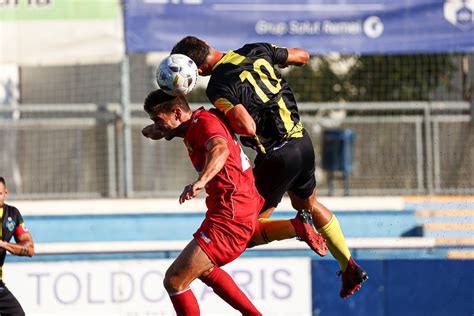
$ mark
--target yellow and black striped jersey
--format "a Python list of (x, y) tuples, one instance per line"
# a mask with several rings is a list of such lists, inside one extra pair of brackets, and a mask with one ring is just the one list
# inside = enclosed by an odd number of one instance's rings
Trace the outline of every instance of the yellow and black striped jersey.
[(246, 146), (252, 147), (260, 152), (264, 153), (291, 137), (303, 137), (303, 127), (300, 120), (294, 95), (288, 84), (275, 67), (276, 65), (285, 63), (288, 57), (288, 49), (267, 43), (252, 43), (234, 51), (228, 51), (214, 67), (206, 91), (208, 97), (215, 107), (225, 113), (238, 104), (242, 104), (254, 119), (257, 127), (257, 134), (256, 138), (241, 137), (241, 142)]
[[(0, 230), (0, 240), (8, 242), (15, 236), (27, 231), (24, 227), (24, 221), (22, 215), (16, 207), (5, 204), (0, 209), (0, 221), (1, 225)], [(0, 247), (0, 283), (2, 279), (2, 267), (4, 263), (6, 255), (6, 250)]]

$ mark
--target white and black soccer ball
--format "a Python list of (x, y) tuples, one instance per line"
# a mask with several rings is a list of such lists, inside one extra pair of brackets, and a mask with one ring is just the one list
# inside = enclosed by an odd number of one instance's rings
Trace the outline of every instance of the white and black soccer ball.
[(156, 70), (156, 81), (161, 89), (168, 94), (175, 96), (188, 94), (194, 87), (196, 83), (198, 75), (198, 70), (194, 61), (187, 56), (182, 54), (171, 54), (162, 61)]

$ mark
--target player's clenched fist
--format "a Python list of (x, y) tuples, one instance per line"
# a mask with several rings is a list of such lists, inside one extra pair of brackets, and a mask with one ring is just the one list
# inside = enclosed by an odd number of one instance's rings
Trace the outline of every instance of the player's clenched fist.
[(179, 201), (180, 204), (184, 203), (187, 200), (189, 200), (195, 197), (204, 189), (205, 185), (206, 184), (199, 180), (191, 184), (187, 185), (184, 189), (180, 196)]

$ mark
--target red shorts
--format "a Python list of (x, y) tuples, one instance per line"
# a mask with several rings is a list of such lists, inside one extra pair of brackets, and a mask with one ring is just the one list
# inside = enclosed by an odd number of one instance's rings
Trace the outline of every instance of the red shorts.
[(234, 260), (244, 252), (255, 230), (257, 222), (257, 215), (254, 217), (248, 217), (244, 219), (237, 219), (225, 218), (226, 219), (211, 217), (207, 217), (193, 236), (196, 241), (203, 250), (215, 265), (222, 266)]

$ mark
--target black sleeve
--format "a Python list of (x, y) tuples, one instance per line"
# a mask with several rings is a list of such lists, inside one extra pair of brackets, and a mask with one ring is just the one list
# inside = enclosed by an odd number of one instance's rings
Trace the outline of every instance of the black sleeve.
[(288, 52), (287, 48), (276, 45), (269, 43), (255, 43), (257, 44), (253, 44), (260, 50), (265, 53), (265, 54), (271, 62), (275, 65), (282, 64), (286, 62), (288, 58)]
[(24, 223), (24, 221), (22, 216), (19, 210), (15, 207), (13, 207), (13, 219), (15, 222), (16, 223), (15, 226), (16, 227)]
[(208, 98), (213, 105), (222, 112), (226, 113), (236, 105), (241, 103), (241, 102), (235, 88), (239, 86), (241, 82), (234, 82), (234, 85), (230, 85), (220, 80), (214, 80), (211, 76), (206, 92)]
[(288, 52), (287, 48), (286, 48), (275, 46), (274, 63), (277, 64), (283, 64), (287, 61), (288, 57)]
[(25, 225), (24, 220), (20, 212), (17, 208), (13, 207), (12, 214), (12, 218), (15, 224), (13, 232), (13, 237), (14, 235), (15, 240), (17, 240), (17, 237), (28, 231), (28, 230)]

